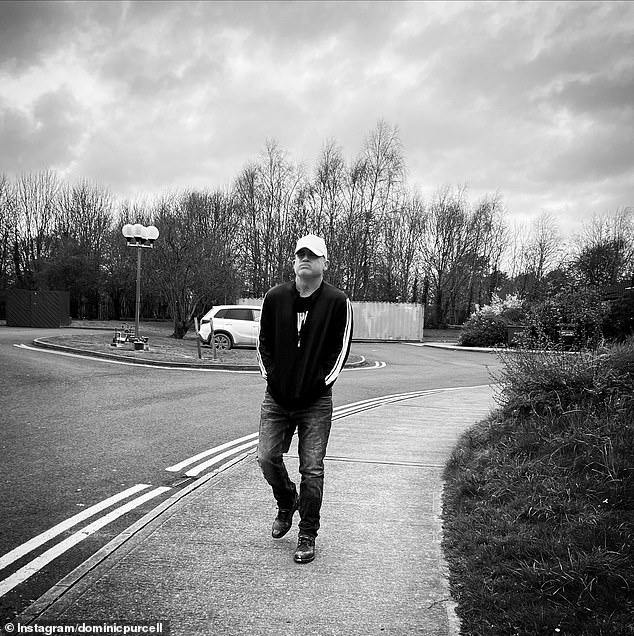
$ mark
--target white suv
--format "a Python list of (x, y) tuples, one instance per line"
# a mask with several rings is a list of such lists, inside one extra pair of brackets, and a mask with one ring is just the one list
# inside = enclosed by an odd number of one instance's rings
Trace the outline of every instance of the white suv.
[(220, 305), (213, 308), (203, 316), (199, 329), (199, 338), (210, 346), (212, 342), (212, 324), (216, 349), (230, 349), (234, 347), (256, 347), (259, 331), (259, 324), (261, 308), (257, 306), (245, 305)]

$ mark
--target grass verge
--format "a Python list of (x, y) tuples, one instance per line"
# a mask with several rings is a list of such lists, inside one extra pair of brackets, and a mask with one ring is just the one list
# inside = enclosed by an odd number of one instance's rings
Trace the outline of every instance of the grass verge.
[[(217, 350), (215, 360), (211, 348), (207, 345), (201, 345), (199, 359), (195, 331), (191, 331), (182, 339), (171, 338), (172, 329), (171, 322), (149, 322), (141, 324), (140, 335), (149, 337), (149, 350), (135, 351), (132, 343), (127, 343), (120, 348), (111, 346), (115, 330), (121, 330), (123, 323), (111, 321), (73, 321), (72, 326), (77, 328), (74, 332), (56, 336), (49, 336), (43, 339), (50, 344), (62, 346), (72, 349), (143, 362), (192, 365), (214, 367), (220, 365), (240, 368), (253, 367), (256, 371), (258, 367), (256, 348), (234, 348), (230, 350)], [(372, 361), (365, 361), (359, 354), (351, 353), (345, 366), (371, 366)], [(96, 334), (89, 330), (100, 329)]]
[(634, 634), (634, 467), (634, 341), (594, 353), (506, 352), (501, 355), (505, 364), (499, 375), (499, 409), (462, 436), (446, 467), (443, 501), (444, 551), (449, 567), (451, 587), (465, 636), (531, 635), (622, 636)]

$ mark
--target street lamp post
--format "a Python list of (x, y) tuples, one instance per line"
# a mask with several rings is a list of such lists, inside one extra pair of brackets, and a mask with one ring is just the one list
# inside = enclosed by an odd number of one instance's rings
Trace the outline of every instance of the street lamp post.
[(146, 227), (140, 224), (125, 224), (122, 229), (122, 234), (126, 239), (128, 247), (133, 247), (137, 248), (137, 267), (136, 290), (135, 323), (135, 341), (139, 341), (140, 303), (140, 288), (141, 266), (141, 248), (152, 248), (155, 240), (159, 237), (159, 230), (154, 226)]

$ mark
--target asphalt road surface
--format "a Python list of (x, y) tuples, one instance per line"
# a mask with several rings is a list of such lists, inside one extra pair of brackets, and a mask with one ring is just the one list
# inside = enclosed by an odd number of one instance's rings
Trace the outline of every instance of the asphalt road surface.
[[(39, 330), (1, 327), (0, 334), (0, 475), (2, 510), (0, 537), (0, 618), (10, 619), (124, 529), (195, 478), (185, 476), (193, 463), (179, 470), (181, 463), (213, 448), (219, 458), (241, 445), (254, 449), (264, 382), (257, 373), (163, 369), (116, 363), (85, 357), (67, 356), (15, 346), (31, 344), (34, 338), (62, 334), (65, 330)], [(381, 368), (344, 371), (333, 390), (335, 407), (398, 393), (492, 383), (491, 372), (500, 366), (498, 358), (493, 353), (447, 350), (393, 343), (369, 344), (353, 343), (352, 352), (386, 364)], [(106, 502), (113, 497), (121, 497), (119, 504), (144, 496), (147, 500), (116, 514)], [(68, 522), (83, 514), (82, 524), (95, 522), (97, 528), (74, 544), (80, 525)], [(64, 540), (74, 546), (55, 554), (56, 545)], [(218, 467), (201, 468), (198, 477)], [(104, 517), (110, 512), (114, 518), (106, 524)], [(92, 513), (104, 500), (103, 509)], [(244, 437), (244, 443), (231, 444)]]

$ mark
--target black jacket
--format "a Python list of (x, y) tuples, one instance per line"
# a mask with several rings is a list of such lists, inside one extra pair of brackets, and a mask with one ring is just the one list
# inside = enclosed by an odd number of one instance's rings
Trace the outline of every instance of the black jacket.
[[(349, 353), (353, 326), (352, 307), (344, 292), (325, 282), (307, 299), (301, 299), (294, 281), (290, 281), (276, 286), (268, 291), (264, 298), (260, 321), (260, 329), (257, 353), (261, 372), (266, 381), (269, 393), (280, 404), (291, 409), (307, 407), (318, 398), (329, 391), (343, 368)], [(298, 334), (297, 310), (307, 310), (307, 317)]]

